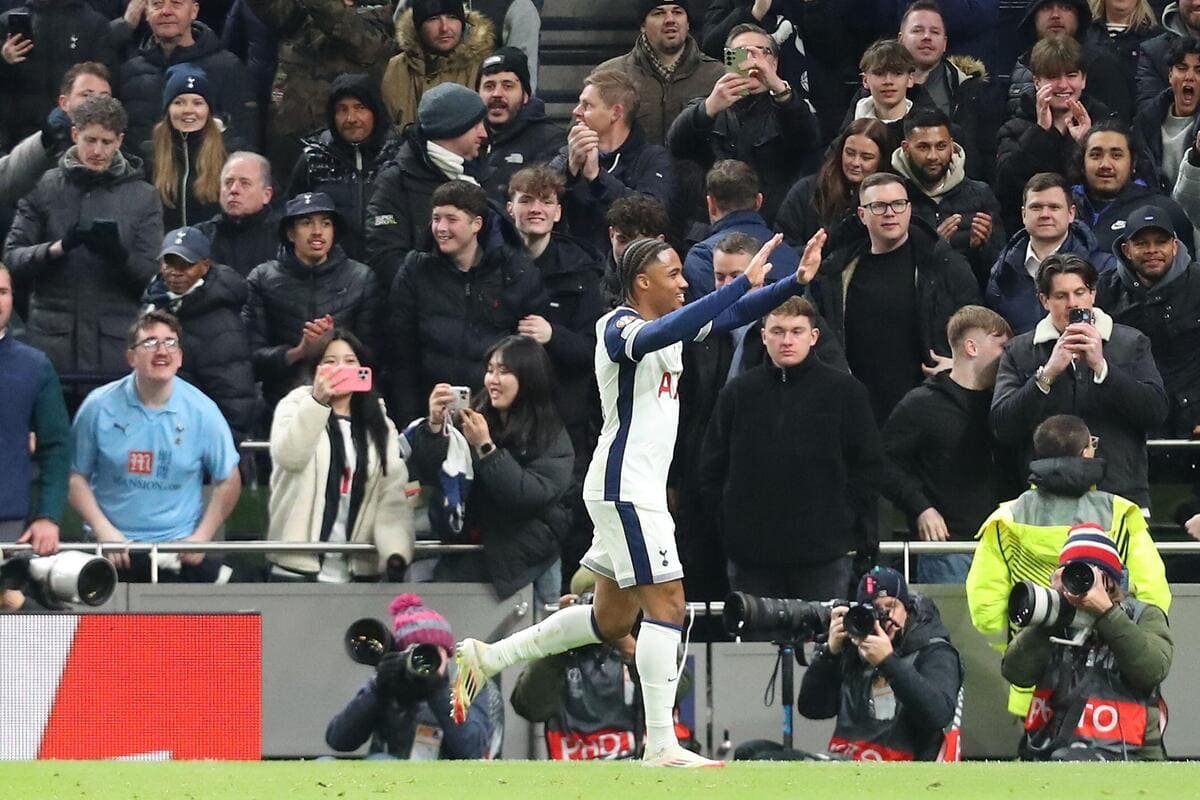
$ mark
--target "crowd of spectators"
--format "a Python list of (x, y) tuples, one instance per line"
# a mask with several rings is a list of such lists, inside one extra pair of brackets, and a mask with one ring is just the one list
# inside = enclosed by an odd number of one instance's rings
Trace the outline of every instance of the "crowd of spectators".
[[(540, 3), (446, 0), (240, 0), (215, 8), (190, 0), (29, 0), (0, 13), (0, 216), (6, 229), (0, 271), (0, 450), (0, 539), (54, 552), (68, 495), (89, 536), (104, 542), (212, 540), (253, 471), (236, 444), (269, 437), (271, 540), (375, 543), (379, 558), (279, 554), (261, 577), (277, 580), (403, 580), (418, 527), (447, 542), (482, 543), (483, 554), (442, 558), (433, 579), (489, 582), (501, 598), (532, 583), (542, 599), (557, 599), (591, 536), (581, 486), (600, 428), (595, 372), (596, 319), (622, 301), (617, 265), (634, 239), (663, 239), (683, 257), (677, 290), (692, 303), (733, 280), (778, 231), (768, 282), (804, 269), (816, 278), (764, 319), (686, 346), (682, 384), (665, 377), (658, 398), (682, 407), (668, 494), (691, 598), (721, 598), (728, 588), (817, 599), (847, 595), (876, 556), (885, 497), (921, 541), (980, 541), (987, 559), (1044, 493), (1091, 496), (1144, 524), (1152, 512), (1146, 438), (1200, 436), (1200, 265), (1200, 1), (1031, 0), (1016, 32), (1020, 57), (999, 64), (996, 2), (714, 0), (706, 4), (637, 0), (637, 38), (582, 79), (567, 126), (556, 123), (538, 93)], [(1061, 414), (1080, 419), (1093, 436), (1092, 453), (1059, 452), (1035, 433)], [(922, 580), (972, 584), (988, 568), (968, 556), (929, 557), (920, 566)], [(160, 566), (181, 581), (227, 578), (219, 558), (185, 553)], [(144, 557), (110, 554), (127, 579), (149, 575)], [(1035, 495), (989, 517), (1033, 479)], [(982, 629), (1004, 629), (996, 614), (972, 608)], [(1049, 548), (1055, 553), (1078, 518), (1064, 519)]]

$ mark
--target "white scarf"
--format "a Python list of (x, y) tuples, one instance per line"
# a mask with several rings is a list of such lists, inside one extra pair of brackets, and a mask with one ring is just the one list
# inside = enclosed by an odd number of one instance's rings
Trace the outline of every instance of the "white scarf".
[(428, 141), (426, 145), (427, 153), (433, 164), (441, 170), (449, 180), (463, 180), (478, 185), (475, 178), (465, 173), (465, 159), (433, 141)]

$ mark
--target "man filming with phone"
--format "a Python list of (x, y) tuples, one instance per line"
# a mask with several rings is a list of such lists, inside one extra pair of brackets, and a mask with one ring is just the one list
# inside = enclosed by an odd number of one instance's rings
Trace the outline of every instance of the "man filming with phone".
[(1127, 498), (1147, 510), (1150, 502), (1145, 441), (1148, 431), (1158, 428), (1167, 414), (1167, 400), (1162, 381), (1153, 359), (1149, 339), (1134, 328), (1115, 323), (1109, 315), (1094, 306), (1098, 272), (1089, 262), (1077, 255), (1057, 253), (1046, 258), (1039, 267), (1036, 281), (1040, 303), (1048, 312), (1033, 330), (1014, 338), (1007, 345), (999, 367), (990, 418), (998, 442), (1023, 448), (1022, 466), (1027, 465), (1034, 431), (1041, 422), (1058, 413), (1079, 416), (1104, 444), (1100, 454), (1108, 465), (1099, 488)]
[(807, 719), (837, 718), (829, 752), (851, 760), (876, 761), (921, 760), (958, 760), (957, 722), (961, 715), (962, 663), (933, 600), (910, 592), (905, 578), (894, 569), (876, 566), (859, 580), (855, 604), (833, 607), (827, 641), (817, 646), (813, 660), (803, 676), (795, 708)]

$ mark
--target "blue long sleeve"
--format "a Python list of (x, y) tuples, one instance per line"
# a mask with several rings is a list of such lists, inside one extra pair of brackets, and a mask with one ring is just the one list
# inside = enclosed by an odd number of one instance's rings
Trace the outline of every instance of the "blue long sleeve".
[[(696, 339), (704, 328), (716, 317), (742, 298), (750, 289), (750, 280), (743, 275), (721, 289), (670, 313), (651, 321), (642, 323), (632, 333), (633, 340), (630, 355), (633, 360), (639, 360), (647, 354), (664, 348), (676, 343)], [(605, 341), (611, 356), (624, 350), (624, 342)], [(621, 340), (621, 328), (615, 328), (616, 339)], [(606, 330), (606, 340), (611, 338)]]
[(790, 297), (802, 293), (804, 287), (794, 275), (746, 294), (712, 320), (711, 334), (731, 331), (759, 318), (773, 310)]

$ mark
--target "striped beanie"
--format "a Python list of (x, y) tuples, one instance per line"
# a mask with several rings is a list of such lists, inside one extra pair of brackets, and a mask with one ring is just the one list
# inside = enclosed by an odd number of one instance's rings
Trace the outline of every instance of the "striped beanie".
[(406, 593), (398, 596), (390, 603), (389, 610), (394, 616), (394, 636), (396, 649), (403, 650), (414, 644), (431, 644), (440, 646), (453, 654), (456, 642), (448, 622), (440, 613), (423, 605), (423, 599), (418, 594)]
[(1088, 522), (1076, 525), (1071, 528), (1066, 541), (1060, 553), (1059, 564), (1064, 565), (1074, 562), (1082, 562), (1095, 566), (1108, 574), (1118, 585), (1122, 583), (1124, 567), (1114, 542), (1097, 523)]

